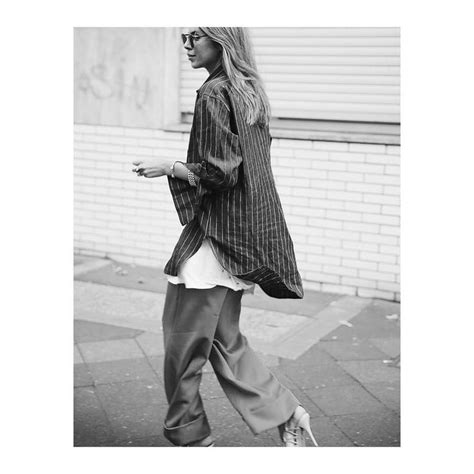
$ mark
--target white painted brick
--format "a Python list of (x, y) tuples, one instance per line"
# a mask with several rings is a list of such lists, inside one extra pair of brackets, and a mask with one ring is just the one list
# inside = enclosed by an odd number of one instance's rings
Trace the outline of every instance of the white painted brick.
[(371, 163), (387, 165), (399, 165), (400, 159), (398, 156), (389, 155), (367, 154), (365, 160), (367, 163)]
[(362, 233), (361, 236), (361, 240), (365, 242), (381, 244), (390, 245), (397, 245), (398, 241), (396, 237), (388, 235), (375, 234), (367, 233)]
[(156, 157), (171, 158), (177, 159), (181, 161), (186, 161), (186, 157), (185, 153), (181, 150), (175, 149), (161, 148), (163, 149), (154, 148), (156, 149), (151, 149), (152, 151), (152, 156)]
[(398, 206), (393, 206), (386, 205), (382, 206), (382, 214), (393, 216), (400, 216), (400, 207)]
[(378, 204), (362, 203), (356, 202), (352, 202), (348, 201), (345, 205), (346, 210), (367, 213), (376, 213), (380, 212), (381, 208), (382, 207)]
[(342, 240), (334, 238), (332, 238), (316, 235), (313, 234), (313, 229), (311, 231), (311, 235), (308, 236), (307, 239), (309, 245), (322, 246), (342, 247)]
[(342, 284), (345, 285), (356, 287), (370, 288), (375, 289), (377, 284), (375, 281), (366, 279), (356, 278), (346, 276), (342, 276), (341, 281)]
[(299, 225), (306, 226), (307, 224), (307, 220), (308, 220), (306, 216), (301, 216), (295, 215), (294, 213), (286, 216), (286, 221), (289, 226)]
[(399, 176), (400, 174), (400, 167), (395, 165), (385, 165), (385, 170), (384, 170), (386, 174)]
[(339, 283), (340, 279), (340, 277), (335, 275), (332, 275), (320, 272), (307, 272), (305, 277), (309, 280), (320, 282)]
[(400, 254), (400, 247), (397, 245), (380, 245), (380, 253), (392, 255), (397, 256)]
[(353, 172), (366, 173), (379, 174), (383, 174), (384, 172), (384, 166), (382, 165), (373, 164), (359, 163), (349, 163), (348, 166), (348, 171)]
[(314, 245), (313, 245), (306, 244), (301, 246), (301, 251), (306, 253), (306, 259), (307, 259), (309, 254), (318, 255), (322, 255), (323, 253), (323, 247)]
[(323, 265), (323, 272), (326, 273), (343, 276), (347, 276), (356, 277), (357, 275), (357, 270), (339, 265)]
[(293, 168), (292, 171), (293, 171), (293, 175), (297, 177), (306, 177), (312, 179), (316, 179), (320, 180), (327, 179), (328, 175), (328, 172), (324, 170), (317, 169), (297, 168)]
[(368, 144), (350, 143), (349, 146), (349, 150), (352, 152), (366, 153), (377, 154), (385, 154), (386, 150), (386, 146), (385, 145), (373, 144)]
[(379, 184), (359, 183), (352, 182), (348, 182), (346, 186), (347, 191), (353, 191), (365, 193), (373, 193), (382, 194), (383, 192), (383, 186)]
[(328, 180), (314, 180), (314, 178), (311, 182), (312, 186), (316, 188), (330, 190), (338, 190), (343, 191), (345, 187), (345, 185), (344, 181), (337, 181), (326, 179)]
[(97, 143), (95, 148), (98, 152), (102, 153), (106, 153), (119, 154), (126, 152), (127, 146), (110, 144), (105, 144)]
[(400, 302), (400, 293), (395, 293), (395, 301)]
[(329, 160), (337, 162), (340, 161), (346, 163), (349, 167), (353, 162), (358, 162), (362, 163), (365, 159), (365, 155), (361, 153), (341, 152), (329, 152)]
[(366, 251), (377, 252), (378, 250), (378, 244), (374, 243), (370, 243), (362, 241), (345, 241), (343, 244), (343, 248), (352, 249), (360, 251)]
[(278, 184), (279, 185), (293, 187), (291, 186), (300, 187), (309, 187), (310, 185), (310, 180), (308, 179), (299, 178), (291, 177), (278, 177), (278, 180), (276, 180)]
[(106, 135), (123, 136), (124, 134), (124, 129), (123, 127), (115, 126), (111, 126), (97, 125), (94, 130), (94, 133), (100, 135)]
[(293, 191), (293, 196), (304, 196), (308, 198), (314, 198), (318, 199), (323, 198), (326, 196), (326, 190), (324, 189), (310, 188), (295, 188), (291, 191)]
[(325, 229), (342, 229), (343, 225), (342, 222), (336, 220), (317, 218), (310, 218), (308, 221), (308, 225), (312, 227), (315, 227)]
[(315, 218), (323, 218), (325, 215), (325, 210), (312, 207), (306, 207), (302, 205), (302, 206), (293, 207), (292, 212), (295, 216), (305, 216)]
[(364, 232), (377, 233), (379, 230), (379, 225), (375, 224), (362, 223), (356, 222), (344, 222), (343, 227), (344, 230), (360, 232)]
[(392, 206), (399, 206), (400, 202), (400, 198), (398, 195), (394, 196), (395, 195), (373, 194), (365, 194), (363, 198), (364, 202), (373, 203), (378, 203), (387, 205)]
[(390, 155), (400, 155), (400, 146), (391, 145), (387, 145), (386, 148), (386, 153)]
[(399, 217), (395, 216), (391, 216), (378, 214), (366, 214), (364, 213), (362, 218), (363, 222), (382, 224), (388, 225), (397, 226), (399, 225), (400, 221)]
[(305, 158), (311, 161), (311, 162), (320, 161), (328, 161), (329, 157), (329, 152), (327, 151), (316, 150), (310, 149), (312, 150), (300, 149), (295, 149), (294, 152), (295, 156), (299, 158)]
[[(401, 273), (400, 272), (400, 268), (399, 265), (395, 264), (383, 263), (379, 263), (378, 270), (382, 272), (387, 272), (387, 273), (391, 272), (397, 274)], [(397, 259), (394, 259), (394, 263), (396, 260)]]
[(294, 196), (290, 196), (285, 194), (284, 196), (281, 196), (281, 200), (285, 205), (290, 206), (294, 206), (295, 209), (304, 208), (302, 207), (308, 208), (310, 204), (310, 199), (304, 194), (301, 196), (298, 195)]
[(336, 266), (340, 265), (341, 261), (341, 257), (332, 256), (321, 254), (308, 254), (307, 257), (307, 261), (309, 262), (313, 262), (320, 265), (332, 265)]
[(399, 292), (400, 290), (400, 286), (398, 283), (394, 282), (390, 282), (378, 281), (377, 284), (377, 289), (384, 291), (395, 292)]
[(348, 165), (344, 162), (331, 161), (319, 160), (313, 160), (311, 164), (311, 165), (313, 169), (338, 171), (346, 171)]
[(124, 153), (131, 156), (135, 156), (139, 157), (146, 156), (153, 156), (154, 152), (154, 149), (145, 147), (135, 146), (124, 146)]
[(294, 168), (296, 173), (296, 171), (306, 170), (307, 171), (308, 164), (306, 160), (294, 158), (289, 158), (291, 159), (286, 158), (288, 159), (282, 159), (278, 160), (279, 166), (287, 168)]
[(395, 282), (395, 275), (392, 273), (387, 273), (376, 271), (365, 270), (361, 269), (360, 271), (359, 269), (359, 276), (362, 278), (385, 281), (390, 282)]
[(328, 219), (332, 219), (345, 221), (349, 221), (360, 222), (362, 219), (362, 214), (357, 212), (345, 211), (331, 210), (327, 210), (326, 212), (326, 216)]
[(297, 140), (283, 139), (279, 139), (279, 147), (283, 148), (300, 149), (308, 149), (312, 148), (312, 144), (311, 141), (305, 140)]
[(350, 295), (355, 296), (356, 294), (356, 289), (352, 287), (340, 285), (336, 285), (325, 283), (323, 282), (321, 286), (321, 291), (331, 293)]
[[(352, 268), (364, 270), (376, 270), (378, 265), (374, 262), (365, 261), (357, 259), (343, 259), (342, 261), (342, 265), (349, 268)], [(373, 277), (369, 277), (370, 280)]]
[(75, 141), (74, 144), (74, 149), (77, 150), (96, 150), (97, 143), (87, 142), (81, 142)]
[(328, 190), (327, 193), (327, 198), (331, 200), (333, 200), (352, 201), (350, 202), (356, 201), (360, 202), (363, 198), (363, 194), (361, 193), (344, 191), (332, 190)]
[(308, 278), (305, 276), (304, 278), (305, 280), (303, 285), (305, 290), (312, 291), (316, 291), (320, 292), (321, 290), (321, 283), (317, 282), (308, 281)]
[(358, 240), (360, 235), (358, 232), (348, 231), (344, 230), (340, 230), (324, 229), (324, 235), (327, 237), (331, 237), (336, 239), (347, 240)]
[(338, 172), (340, 171), (329, 171), (328, 174), (328, 178), (332, 180), (344, 181), (351, 182), (363, 182), (364, 180), (364, 174), (360, 173)]
[(357, 290), (357, 296), (361, 297), (372, 298), (384, 299), (389, 300), (393, 300), (394, 298), (394, 293), (385, 291), (371, 289), (359, 288)]
[(95, 127), (91, 125), (83, 124), (74, 124), (74, 131), (80, 133), (95, 133)]
[[(369, 252), (364, 251), (360, 253), (360, 259), (366, 261), (371, 261), (379, 263), (379, 262), (394, 263), (396, 262), (396, 257), (392, 255), (388, 254)], [(380, 269), (380, 264), (379, 267), (378, 267), (380, 271), (386, 271)]]
[(308, 188), (293, 188), (292, 191), (292, 195), (295, 196), (303, 196), (307, 198), (321, 198), (326, 196), (326, 192), (324, 189)]
[(290, 233), (292, 236), (297, 234), (305, 236), (307, 235), (307, 226), (305, 225), (289, 224), (288, 222), (288, 226)]
[(400, 180), (398, 176), (395, 176), (383, 174), (365, 174), (364, 176), (365, 182), (370, 183), (374, 183), (379, 184), (396, 186), (400, 184)]
[(400, 230), (399, 226), (394, 226), (382, 225), (380, 231), (382, 235), (397, 236), (401, 235), (400, 234)]
[(383, 192), (388, 195), (392, 195), (399, 196), (400, 194), (400, 187), (398, 186), (384, 186), (384, 190)]
[(322, 150), (336, 151), (340, 151), (344, 152), (349, 150), (349, 146), (348, 143), (342, 142), (333, 142), (317, 141), (313, 141), (312, 144), (313, 149)]
[(347, 258), (354, 258), (354, 259), (358, 258), (359, 252), (356, 250), (347, 249), (338, 247), (330, 247), (326, 246), (325, 248), (324, 246), (324, 251), (320, 252), (327, 255), (331, 255), (336, 256)]
[(151, 129), (135, 128), (124, 128), (124, 133), (126, 136), (143, 137), (148, 137), (153, 138), (155, 135), (153, 130)]
[(329, 199), (311, 199), (310, 202), (310, 206), (313, 208), (318, 208), (323, 210), (328, 209), (333, 209), (344, 210), (345, 208), (345, 203), (342, 201), (336, 201)]
[(290, 158), (294, 157), (294, 150), (291, 148), (281, 148), (272, 146), (271, 151), (271, 156), (277, 158), (281, 157), (286, 158)]

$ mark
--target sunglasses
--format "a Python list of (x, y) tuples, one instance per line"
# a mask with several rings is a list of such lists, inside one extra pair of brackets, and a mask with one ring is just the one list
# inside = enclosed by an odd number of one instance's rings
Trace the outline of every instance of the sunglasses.
[(189, 42), (191, 47), (194, 47), (195, 42), (199, 40), (201, 38), (208, 35), (199, 35), (196, 33), (192, 33), (190, 34), (181, 34), (181, 38), (184, 46), (185, 45), (189, 39)]

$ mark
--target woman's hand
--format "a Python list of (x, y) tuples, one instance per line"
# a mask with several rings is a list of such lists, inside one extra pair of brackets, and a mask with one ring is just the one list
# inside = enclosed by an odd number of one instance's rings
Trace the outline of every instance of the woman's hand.
[(138, 176), (143, 176), (149, 178), (160, 177), (169, 174), (170, 168), (170, 163), (165, 160), (153, 159), (155, 160), (147, 160), (145, 161), (137, 160), (132, 163), (136, 166), (132, 171), (136, 172)]

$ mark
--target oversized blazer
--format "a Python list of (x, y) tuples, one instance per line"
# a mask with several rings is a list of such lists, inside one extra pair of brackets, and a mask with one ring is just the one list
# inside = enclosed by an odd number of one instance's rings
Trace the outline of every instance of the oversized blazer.
[(247, 281), (256, 282), (270, 297), (283, 298), (303, 298), (303, 290), (301, 278), (297, 268), (293, 244), (286, 223), (272, 172), (270, 154), (271, 137), (268, 126), (248, 125), (244, 119), (242, 99), (233, 92), (223, 69), (220, 65), (198, 90), (188, 148), (186, 166), (195, 174), (197, 186), (192, 186), (186, 181), (169, 177), (168, 182), (178, 216), (184, 228), (171, 257), (165, 267), (165, 273), (176, 277), (180, 265), (197, 251), (206, 236), (218, 261), (230, 274)]

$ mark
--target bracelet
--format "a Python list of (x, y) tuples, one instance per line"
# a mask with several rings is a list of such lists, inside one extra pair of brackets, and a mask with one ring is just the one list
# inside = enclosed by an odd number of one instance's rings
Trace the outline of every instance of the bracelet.
[(175, 178), (174, 172), (175, 164), (178, 162), (176, 161), (171, 165), (170, 169), (171, 175), (170, 173), (171, 178)]
[(195, 180), (195, 176), (193, 172), (192, 171), (188, 169), (187, 175), (189, 184), (194, 187), (198, 186), (197, 185)]

